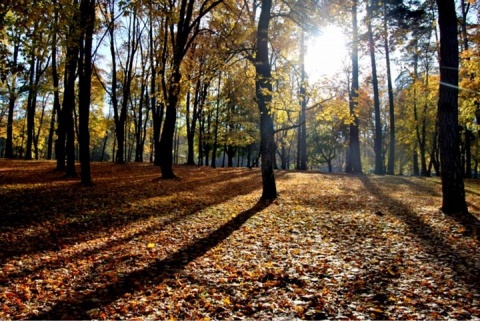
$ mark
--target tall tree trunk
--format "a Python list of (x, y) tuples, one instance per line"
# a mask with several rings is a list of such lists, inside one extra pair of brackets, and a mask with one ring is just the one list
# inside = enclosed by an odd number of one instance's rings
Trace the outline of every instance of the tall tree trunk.
[(35, 92), (36, 90), (34, 82), (36, 60), (35, 56), (32, 52), (30, 63), (29, 78), (29, 89), (27, 101), (27, 138), (25, 155), (25, 159), (29, 160), (33, 159), (32, 154), (32, 149), (34, 136), (35, 118), (36, 105), (34, 101), (34, 96), (36, 96)]
[(162, 178), (167, 179), (175, 178), (176, 176), (173, 171), (173, 157), (174, 137), (176, 124), (177, 110), (177, 106), (180, 94), (180, 82), (181, 78), (180, 67), (181, 60), (177, 59), (174, 63), (171, 89), (169, 93), (169, 99), (167, 103), (165, 118), (161, 135), (159, 147), (159, 151), (161, 155), (160, 164), (162, 174)]
[(306, 125), (306, 109), (307, 101), (306, 94), (306, 90), (305, 57), (305, 35), (303, 29), (302, 32), (301, 38), (300, 59), (301, 70), (300, 89), (300, 105), (301, 109), (299, 118), (300, 122), (298, 130), (298, 144), (297, 169), (302, 170), (307, 170), (307, 152)]
[(212, 155), (211, 166), (212, 168), (216, 168), (217, 149), (218, 147), (218, 134), (219, 120), (220, 98), (221, 76), (221, 71), (218, 76), (217, 95), (215, 113), (215, 120), (214, 139), (212, 149)]
[(466, 2), (466, 0), (461, 0), (461, 15), (462, 13), (461, 29), (463, 44), (463, 50), (468, 50), (469, 48), (469, 42), (467, 28), (467, 18), (471, 3), (470, 2)]
[(42, 108), (40, 117), (37, 128), (36, 127), (36, 132), (34, 135), (34, 145), (33, 143), (34, 149), (35, 159), (38, 160), (40, 156), (39, 147), (38, 149), (38, 144), (43, 126), (43, 124), (45, 116), (45, 111), (46, 103), (45, 98), (42, 103)]
[(357, 113), (358, 100), (359, 80), (358, 48), (358, 40), (359, 42), (358, 32), (357, 0), (353, 0), (352, 3), (352, 82), (351, 86), (349, 107), (351, 116), (353, 120), (349, 126), (349, 144), (346, 165), (346, 172), (351, 173), (362, 173), (362, 170), (360, 154), (359, 125), (359, 121)]
[[(472, 178), (472, 162), (471, 143), (473, 136), (473, 134), (471, 130), (465, 126), (465, 178)], [(461, 11), (462, 17), (461, 26), (463, 45), (463, 50), (469, 50), (469, 42), (467, 28), (467, 18), (470, 7), (470, 3), (465, 1), (466, 0), (461, 0)]]
[(394, 175), (395, 159), (395, 114), (394, 97), (392, 81), (391, 68), (390, 56), (389, 35), (387, 21), (387, 10), (386, 1), (383, 1), (384, 21), (384, 44), (386, 64), (387, 82), (388, 97), (389, 109), (389, 121), (390, 125), (389, 132), (389, 140), (388, 161), (387, 174)]
[[(193, 110), (192, 112), (191, 96), (191, 92), (188, 90), (186, 100), (186, 117), (187, 139), (187, 165), (195, 165), (194, 156), (194, 142), (196, 127), (196, 108), (197, 107), (193, 106)], [(197, 96), (199, 91), (200, 79), (198, 79), (196, 83), (195, 96), (194, 101), (197, 100)], [(195, 102), (192, 104), (195, 105)]]
[[(206, 124), (205, 113), (201, 113), (198, 123), (198, 141), (198, 166), (203, 166), (204, 164), (204, 153), (206, 145), (207, 145), (205, 141), (206, 131), (205, 122)], [(208, 155), (206, 155), (207, 160), (208, 159)]]
[(467, 215), (468, 211), (465, 199), (465, 194), (459, 146), (460, 142), (458, 120), (458, 74), (459, 60), (458, 53), (457, 20), (454, 0), (437, 0), (439, 18), (440, 38), (440, 89), (438, 107), (439, 138), (442, 186), (442, 211), (448, 214), (462, 213)]
[[(135, 122), (135, 155), (134, 162), (143, 162), (143, 121), (144, 117), (143, 112), (143, 108), (145, 92), (145, 86), (142, 82), (140, 93), (138, 108), (138, 116)], [(142, 76), (144, 76), (144, 72)]]
[(256, 94), (257, 102), (260, 113), (260, 135), (261, 139), (260, 148), (261, 160), (262, 184), (263, 190), (261, 198), (265, 200), (269, 200), (277, 198), (277, 192), (274, 172), (275, 160), (275, 152), (274, 129), (273, 119), (271, 115), (270, 106), (272, 95), (271, 69), (269, 61), (269, 52), (268, 48), (269, 28), (271, 13), (272, 0), (263, 0), (258, 23), (255, 66), (256, 70)]
[(191, 0), (182, 0), (179, 8), (177, 8), (178, 18), (175, 25), (170, 25), (170, 31), (172, 42), (172, 57), (171, 74), (168, 85), (168, 98), (164, 100), (167, 102), (164, 124), (160, 140), (159, 149), (161, 154), (160, 165), (163, 179), (175, 178), (172, 167), (173, 163), (173, 141), (175, 132), (177, 105), (180, 98), (180, 92), (182, 74), (181, 73), (181, 64), (194, 39), (199, 34), (201, 19), (218, 5), (223, 2), (222, 0), (206, 1), (199, 6), (200, 10), (195, 11), (195, 7), (199, 1)]
[(374, 148), (375, 156), (375, 164), (374, 173), (378, 175), (383, 175), (384, 173), (383, 152), (382, 154), (383, 144), (383, 136), (381, 120), (380, 107), (379, 89), (377, 71), (376, 65), (375, 48), (372, 26), (373, 12), (371, 7), (369, 7), (367, 17), (368, 38), (369, 46), (369, 50), (371, 62), (372, 76), (372, 81), (374, 100), (375, 126)]
[[(39, 87), (41, 78), (43, 73), (46, 69), (42, 69), (42, 63), (41, 59), (37, 59), (36, 62), (34, 82), (34, 88), (32, 100), (32, 105), (34, 112), (35, 117), (38, 94)], [(42, 106), (41, 118), (36, 129), (37, 133), (35, 135), (35, 130), (33, 134), (33, 143), (34, 157), (37, 161), (39, 158), (38, 142), (42, 126), (43, 126), (43, 121), (45, 113), (45, 103)], [(35, 126), (34, 124), (34, 130)]]
[(159, 162), (163, 179), (168, 179), (175, 178), (176, 176), (173, 171), (173, 157), (174, 139), (176, 124), (178, 102), (180, 98), (180, 90), (182, 74), (181, 73), (181, 66), (187, 47), (188, 37), (192, 29), (190, 22), (192, 18), (193, 6), (193, 0), (183, 0), (179, 9), (179, 17), (175, 27), (171, 24), (170, 30), (173, 46), (173, 54), (170, 80), (168, 84), (168, 90), (165, 90), (166, 98), (166, 105), (165, 118), (159, 144), (159, 152), (161, 155)]
[(13, 85), (10, 89), (9, 96), (8, 114), (7, 121), (7, 136), (5, 148), (5, 152), (4, 157), (7, 158), (14, 158), (13, 145), (13, 123), (15, 107), (15, 103), (17, 98), (17, 95), (15, 86), (16, 80), (16, 76), (14, 76), (12, 81)]
[(172, 25), (170, 31), (173, 42), (173, 56), (171, 70), (171, 75), (168, 90), (165, 90), (166, 98), (166, 105), (165, 118), (160, 138), (159, 148), (158, 150), (161, 156), (159, 162), (163, 179), (171, 179), (176, 177), (173, 171), (173, 157), (174, 139), (176, 124), (178, 102), (180, 98), (180, 90), (182, 74), (181, 73), (181, 64), (183, 60), (189, 34), (191, 30), (189, 26), (193, 8), (193, 2), (190, 0), (188, 4), (183, 0), (179, 12), (179, 19), (176, 25), (176, 30)]
[(81, 0), (80, 10), (82, 31), (82, 38), (80, 42), (79, 77), (79, 151), (79, 155), (81, 166), (81, 181), (82, 185), (88, 186), (92, 185), (90, 162), (90, 147), (89, 120), (91, 97), (92, 54), (92, 49), (95, 18), (95, 0)]
[[(181, 73), (181, 65), (185, 52), (188, 36), (190, 30), (188, 26), (191, 16), (190, 7), (193, 6), (192, 0), (187, 5), (186, 0), (182, 2), (180, 10), (180, 18), (177, 24), (177, 29), (176, 33), (172, 25), (171, 36), (174, 40), (173, 55), (171, 70), (172, 73), (167, 94), (165, 118), (159, 144), (159, 152), (161, 155), (159, 162), (163, 179), (171, 179), (176, 177), (173, 171), (173, 157), (174, 139), (176, 124), (178, 102), (180, 98), (180, 90), (182, 74)], [(185, 17), (187, 11), (189, 14)]]
[[(427, 127), (427, 115), (428, 105), (426, 101), (424, 104), (422, 119), (421, 130), (420, 142), (419, 146), (420, 146), (421, 168), (421, 176), (427, 177), (428, 175), (427, 165), (426, 161), (427, 145), (427, 135), (426, 131)], [(426, 83), (426, 87), (428, 91), (428, 76), (427, 74)]]
[[(13, 145), (13, 124), (15, 107), (15, 103), (18, 95), (16, 85), (17, 87), (17, 72), (15, 71), (11, 77), (11, 82), (9, 91), (8, 104), (7, 129), (7, 135), (5, 147), (5, 151), (4, 158), (14, 158)], [(15, 43), (13, 46), (13, 56), (12, 65), (17, 68), (19, 49), (19, 44)]]
[[(74, 120), (75, 98), (75, 82), (77, 74), (79, 47), (79, 42), (76, 35), (79, 27), (78, 24), (79, 19), (78, 0), (75, 0), (73, 4), (75, 8), (74, 14), (71, 20), (67, 37), (66, 61), (64, 79), (64, 92), (62, 106), (61, 120), (59, 119), (58, 151), (59, 151), (58, 157), (63, 157), (57, 163), (57, 169), (61, 169), (58, 166), (59, 162), (65, 161), (65, 154), (67, 159), (66, 170), (66, 177), (76, 177), (77, 175), (75, 167), (75, 124)], [(62, 156), (61, 152), (64, 147), (65, 153)]]
[[(203, 164), (207, 166), (209, 165), (209, 162), (210, 152), (212, 148), (211, 137), (212, 116), (212, 111), (208, 111), (206, 122), (206, 127), (205, 129), (205, 124), (203, 124), (204, 131), (205, 131), (202, 137), (203, 142), (203, 146), (205, 161)], [(203, 117), (203, 123), (205, 123), (205, 114)]]
[[(52, 62), (51, 68), (54, 98), (52, 112), (49, 134), (48, 138), (47, 153), (47, 159), (52, 159), (52, 154), (55, 122), (56, 116), (60, 116), (60, 105), (59, 82), (59, 78), (57, 66), (57, 32), (54, 30), (52, 38), (51, 52)], [(58, 24), (58, 12), (59, 11), (55, 10), (54, 17), (54, 26), (56, 30)], [(58, 2), (54, 1), (55, 8)]]
[[(132, 81), (134, 77), (133, 68), (135, 54), (138, 48), (140, 36), (137, 29), (138, 23), (137, 11), (134, 11), (130, 18), (131, 20), (129, 25), (128, 36), (126, 47), (126, 51), (127, 55), (123, 72), (122, 89), (122, 98), (119, 113), (115, 118), (116, 120), (116, 129), (118, 146), (116, 156), (116, 162), (121, 164), (125, 162), (126, 146), (127, 142), (125, 133), (127, 124), (126, 125), (127, 117), (128, 105), (130, 98)], [(131, 155), (126, 158), (131, 159)], [(115, 95), (115, 92), (111, 93)]]
[(115, 7), (115, 0), (109, 0), (108, 3), (110, 12), (109, 13), (110, 20), (109, 22), (108, 31), (110, 44), (109, 45), (110, 52), (110, 56), (112, 63), (112, 74), (110, 98), (114, 113), (115, 133), (116, 141), (118, 142), (117, 146), (117, 150), (115, 154), (114, 161), (117, 163), (124, 163), (124, 137), (125, 131), (124, 123), (126, 118), (126, 114), (121, 116), (117, 94), (117, 90), (118, 86), (117, 81), (117, 66), (116, 59), (115, 36), (115, 18), (116, 14)]
[[(153, 115), (154, 157), (154, 165), (160, 166), (161, 155), (160, 144), (160, 140), (162, 128), (164, 120), (165, 112), (165, 103), (161, 103), (156, 102), (152, 105), (153, 111)], [(168, 91), (166, 81), (166, 70), (168, 51), (169, 38), (168, 35), (168, 19), (166, 18), (162, 20), (163, 34), (163, 38), (161, 54), (161, 67), (159, 71), (159, 75), (161, 76), (161, 85), (163, 97), (165, 102), (167, 101), (168, 97)], [(154, 34), (150, 33), (150, 41), (153, 45), (153, 35)], [(153, 57), (151, 54), (151, 59)]]
[(55, 125), (56, 115), (58, 111), (58, 109), (56, 109), (55, 102), (55, 97), (54, 100), (54, 106), (52, 109), (52, 114), (50, 120), (49, 132), (48, 136), (47, 147), (47, 153), (46, 157), (48, 161), (52, 159), (53, 145), (53, 141), (55, 129)]

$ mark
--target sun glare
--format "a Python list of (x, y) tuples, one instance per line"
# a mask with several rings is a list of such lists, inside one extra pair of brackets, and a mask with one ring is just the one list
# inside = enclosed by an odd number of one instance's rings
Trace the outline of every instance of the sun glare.
[(331, 77), (342, 71), (349, 60), (348, 54), (348, 50), (346, 46), (347, 40), (339, 27), (333, 26), (328, 26), (322, 29), (321, 34), (308, 40), (306, 44), (305, 67), (310, 79), (318, 79), (324, 77)]

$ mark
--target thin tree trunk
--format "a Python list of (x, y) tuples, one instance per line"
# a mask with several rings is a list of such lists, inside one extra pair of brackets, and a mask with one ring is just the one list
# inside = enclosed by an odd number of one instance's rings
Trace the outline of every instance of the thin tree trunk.
[(376, 66), (375, 47), (373, 35), (372, 25), (372, 21), (373, 17), (372, 8), (370, 8), (366, 11), (368, 11), (367, 22), (368, 34), (369, 50), (371, 62), (372, 76), (373, 95), (374, 101), (375, 125), (374, 149), (375, 155), (375, 164), (374, 173), (378, 175), (384, 175), (384, 167), (382, 154), (383, 142), (383, 136), (381, 120), (380, 109), (379, 87), (378, 82), (377, 70)]
[(388, 161), (387, 174), (394, 175), (395, 159), (395, 114), (394, 97), (392, 81), (391, 68), (390, 56), (389, 35), (387, 21), (387, 10), (386, 1), (383, 1), (384, 17), (384, 44), (386, 64), (387, 82), (388, 97), (389, 109), (389, 121), (390, 125), (389, 132), (389, 142)]
[[(57, 115), (60, 116), (60, 107), (59, 82), (59, 78), (57, 66), (57, 33), (55, 29), (53, 33), (51, 52), (52, 60), (51, 72), (52, 72), (53, 91), (54, 97), (50, 127), (48, 139), (47, 152), (47, 159), (52, 159), (53, 140), (54, 136), (55, 128), (55, 119)], [(58, 12), (59, 11), (55, 10), (54, 17), (54, 25), (56, 29), (58, 25)], [(54, 1), (54, 5), (56, 6), (58, 2)]]
[[(195, 111), (195, 106), (191, 112), (192, 108), (191, 103), (191, 94), (190, 89), (187, 93), (186, 102), (186, 117), (187, 139), (187, 160), (186, 164), (191, 165), (195, 165), (194, 156), (194, 142), (196, 126)], [(195, 97), (198, 93), (199, 80), (197, 80), (196, 86), (196, 90)]]
[(108, 130), (105, 134), (102, 150), (101, 155), (100, 162), (103, 162), (104, 160), (106, 147), (108, 139)]
[[(152, 105), (153, 111), (153, 120), (154, 142), (154, 165), (160, 166), (161, 155), (160, 142), (162, 127), (164, 121), (165, 111), (165, 104), (155, 102), (155, 105)], [(159, 73), (161, 77), (161, 84), (164, 101), (167, 101), (168, 97), (168, 91), (166, 81), (166, 66), (167, 62), (168, 40), (168, 27), (167, 18), (162, 20), (163, 26), (163, 41), (161, 59), (161, 63), (162, 65)], [(153, 35), (154, 34), (150, 33), (150, 42), (153, 43)]]
[(352, 5), (352, 80), (349, 106), (350, 114), (353, 119), (349, 127), (349, 145), (346, 166), (346, 172), (351, 173), (362, 173), (362, 170), (360, 154), (359, 127), (359, 121), (357, 113), (358, 100), (359, 80), (358, 48), (358, 43), (359, 39), (358, 34), (357, 5), (357, 0), (353, 0)]
[(215, 117), (215, 121), (214, 140), (212, 150), (212, 157), (211, 166), (212, 168), (216, 168), (217, 149), (218, 147), (218, 135), (219, 119), (220, 99), (221, 76), (221, 71), (218, 77), (217, 95), (216, 106)]
[(34, 136), (35, 116), (36, 107), (34, 101), (35, 91), (36, 89), (34, 83), (35, 68), (36, 64), (36, 57), (32, 54), (30, 62), (29, 79), (29, 91), (27, 101), (27, 138), (25, 155), (25, 159), (29, 160), (33, 159), (32, 154), (32, 149)]
[(35, 158), (37, 160), (40, 158), (38, 146), (38, 142), (40, 138), (41, 131), (43, 127), (43, 124), (45, 116), (45, 112), (46, 104), (45, 99), (42, 103), (42, 108), (38, 126), (37, 126), (35, 135), (34, 136), (34, 144), (33, 142)]
[[(7, 135), (5, 147), (5, 155), (4, 153), (5, 158), (14, 158), (13, 145), (13, 124), (15, 107), (15, 103), (18, 95), (16, 87), (17, 78), (17, 74), (18, 73), (14, 72), (11, 78), (11, 84), (9, 92), (8, 112), (7, 123)], [(19, 50), (19, 44), (15, 43), (13, 46), (13, 59), (12, 64), (15, 68), (17, 67)]]
[(300, 106), (301, 108), (299, 120), (300, 122), (298, 130), (298, 150), (297, 165), (297, 169), (302, 170), (307, 170), (307, 152), (306, 125), (306, 107), (307, 103), (306, 92), (306, 87), (305, 60), (305, 35), (302, 29), (301, 41), (300, 56), (301, 71), (300, 88)]

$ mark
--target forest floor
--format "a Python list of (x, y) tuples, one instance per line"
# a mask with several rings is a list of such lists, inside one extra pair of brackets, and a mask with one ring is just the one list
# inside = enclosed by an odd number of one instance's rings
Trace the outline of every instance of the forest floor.
[[(92, 163), (94, 187), (83, 187), (74, 179), (66, 179), (53, 170), (56, 163), (0, 160), (0, 319), (334, 319), (480, 319), (480, 249), (478, 237), (455, 219), (441, 213), (441, 186), (438, 178), (427, 178), (311, 173), (277, 171), (276, 176), (280, 197), (270, 204), (258, 202), (261, 192), (261, 177), (258, 169), (217, 169), (181, 166), (175, 167), (178, 180), (161, 180), (159, 169), (149, 164), (116, 165), (109, 163)], [(469, 208), (474, 215), (480, 215), (480, 181), (468, 180), (466, 186)]]

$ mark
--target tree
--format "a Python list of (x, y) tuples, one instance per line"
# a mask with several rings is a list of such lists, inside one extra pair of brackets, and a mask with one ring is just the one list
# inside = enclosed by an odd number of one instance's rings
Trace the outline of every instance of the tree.
[[(131, 97), (132, 83), (135, 76), (134, 67), (135, 57), (138, 50), (142, 33), (139, 26), (140, 22), (138, 9), (134, 4), (129, 8), (120, 8), (125, 13), (129, 13), (126, 20), (127, 26), (127, 37), (123, 42), (121, 51), (115, 46), (118, 41), (116, 34), (116, 23), (120, 16), (116, 16), (116, 7), (115, 0), (108, 0), (108, 8), (104, 9), (108, 12), (108, 30), (110, 45), (110, 53), (112, 61), (112, 75), (110, 95), (113, 109), (114, 111), (115, 129), (117, 144), (117, 149), (115, 158), (115, 162), (121, 164), (125, 162), (125, 147), (126, 143), (125, 136), (126, 124), (128, 113), (128, 107)], [(120, 70), (117, 69), (119, 64)]]
[(305, 60), (305, 31), (301, 30), (300, 59), (300, 83), (300, 105), (301, 109), (300, 112), (298, 133), (297, 156), (297, 163), (296, 167), (300, 170), (307, 170), (307, 137), (306, 110), (307, 102), (306, 83)]
[[(58, 52), (57, 54), (58, 41), (59, 17), (58, 10), (55, 10), (53, 24), (53, 29), (54, 29), (52, 37), (51, 52), (52, 61), (51, 64), (51, 73), (53, 89), (54, 99), (50, 127), (48, 142), (47, 155), (47, 159), (51, 159), (52, 157), (53, 140), (55, 129), (55, 123), (56, 117), (59, 117), (61, 111), (60, 100), (60, 93), (59, 86), (60, 78), (58, 73), (57, 58)], [(54, 1), (52, 6), (56, 9), (58, 2)]]
[(353, 0), (352, 3), (352, 51), (351, 55), (352, 61), (352, 82), (351, 84), (349, 109), (352, 120), (350, 124), (349, 139), (349, 145), (348, 149), (346, 167), (345, 171), (349, 173), (362, 173), (362, 170), (360, 154), (359, 125), (359, 121), (357, 112), (359, 84), (359, 73), (358, 50), (359, 43), (358, 28), (357, 5), (357, 0)]
[[(171, 12), (178, 14), (175, 20), (172, 19), (169, 26), (172, 48), (172, 52), (171, 75), (168, 80), (168, 88), (165, 93), (167, 96), (165, 100), (166, 104), (165, 116), (162, 133), (160, 138), (159, 151), (161, 155), (160, 164), (162, 174), (162, 178), (169, 179), (176, 177), (173, 171), (173, 157), (174, 137), (176, 124), (178, 103), (181, 97), (181, 87), (182, 71), (181, 67), (183, 60), (193, 41), (200, 31), (201, 20), (211, 11), (223, 1), (221, 0), (211, 1), (205, 1), (199, 5), (195, 0), (182, 0), (178, 8), (170, 7)], [(198, 4), (198, 8), (194, 7)]]
[(277, 198), (277, 192), (274, 172), (275, 156), (274, 131), (273, 120), (271, 114), (270, 104), (272, 100), (272, 78), (269, 57), (268, 40), (269, 42), (269, 26), (271, 18), (271, 14), (272, 0), (263, 0), (258, 22), (255, 63), (256, 73), (256, 82), (255, 89), (257, 102), (260, 114), (260, 134), (261, 138), (260, 149), (261, 159), (262, 185), (263, 189), (261, 198), (265, 200), (269, 200)]
[[(64, 92), (63, 96), (61, 116), (58, 123), (58, 137), (56, 146), (57, 164), (57, 170), (66, 170), (66, 177), (77, 177), (75, 166), (75, 139), (74, 116), (74, 111), (76, 103), (75, 98), (75, 92), (80, 41), (78, 31), (80, 30), (79, 23), (80, 19), (78, 6), (79, 6), (78, 0), (74, 0), (70, 5), (63, 9), (71, 15), (68, 18), (68, 30), (66, 38), (66, 57), (64, 79)], [(65, 167), (65, 154), (67, 159), (67, 163)]]
[(194, 146), (197, 124), (200, 125), (198, 138), (199, 144), (199, 165), (202, 161), (203, 156), (203, 136), (205, 128), (202, 125), (202, 118), (205, 114), (205, 108), (208, 91), (217, 68), (219, 64), (212, 56), (212, 52), (205, 49), (212, 47), (213, 43), (211, 39), (207, 36), (198, 36), (188, 55), (188, 68), (190, 71), (187, 77), (190, 87), (194, 91), (187, 89), (186, 108), (186, 122), (188, 150), (187, 157), (187, 164), (191, 165), (195, 165)]
[(96, 0), (81, 0), (80, 7), (80, 21), (82, 29), (82, 33), (80, 38), (79, 51), (79, 95), (78, 99), (79, 103), (79, 139), (81, 170), (81, 184), (88, 186), (92, 184), (90, 165), (90, 146), (89, 119), (91, 98), (92, 76), (92, 49), (95, 19), (95, 6)]
[[(30, 68), (29, 71), (29, 79), (27, 105), (27, 143), (25, 155), (25, 159), (29, 160), (33, 158), (32, 153), (32, 148), (34, 148), (35, 140), (34, 134), (35, 128), (35, 117), (38, 93), (40, 88), (39, 88), (42, 77), (49, 63), (49, 58), (47, 55), (48, 50), (45, 45), (47, 40), (45, 35), (38, 35), (40, 29), (44, 28), (46, 22), (39, 19), (35, 21), (33, 28), (33, 32), (36, 36), (31, 36), (31, 43), (26, 44), (27, 50), (29, 51), (28, 56)], [(35, 153), (35, 159), (39, 159), (37, 153)]]
[[(315, 116), (316, 122), (309, 126), (309, 153), (312, 160), (312, 165), (316, 165), (320, 163), (327, 163), (329, 173), (333, 171), (333, 161), (338, 158), (339, 154), (346, 146), (348, 135), (348, 125), (350, 116), (348, 112), (348, 91), (340, 88), (336, 88), (335, 98), (322, 103), (319, 110), (315, 112)], [(341, 164), (340, 160), (338, 163)], [(309, 118), (314, 118), (310, 116)]]
[(386, 62), (387, 84), (388, 95), (389, 117), (389, 144), (388, 157), (387, 174), (394, 175), (395, 157), (395, 110), (393, 89), (392, 80), (391, 65), (390, 54), (389, 33), (387, 21), (388, 17), (387, 10), (387, 5), (386, 1), (383, 1), (383, 25), (385, 58)]
[(375, 123), (374, 151), (375, 153), (375, 164), (374, 173), (378, 175), (384, 175), (383, 148), (383, 135), (380, 111), (380, 97), (378, 79), (376, 62), (375, 47), (374, 36), (372, 22), (374, 15), (374, 0), (373, 3), (367, 4), (367, 24), (368, 42), (372, 73), (371, 80), (373, 88)]
[[(472, 156), (471, 152), (472, 146), (472, 141), (474, 137), (470, 124), (468, 122), (464, 122), (461, 116), (462, 123), (464, 124), (464, 133), (465, 141), (464, 148), (465, 178), (471, 178), (472, 174)], [(471, 7), (471, 3), (465, 0), (461, 0), (460, 6), (461, 10), (461, 18), (459, 21), (461, 26), (462, 48), (462, 54), (469, 51), (469, 35), (467, 30), (468, 28), (468, 23), (467, 19), (469, 11)], [(472, 81), (472, 74), (466, 76)], [(471, 58), (467, 55), (463, 57), (467, 60)]]
[[(7, 83), (8, 95), (8, 105), (7, 128), (7, 135), (5, 149), (5, 158), (14, 158), (13, 143), (13, 129), (14, 117), (15, 103), (17, 99), (18, 95), (17, 82), (17, 70), (11, 70), (11, 74), (9, 78), (9, 83)], [(13, 55), (11, 64), (14, 68), (18, 68), (18, 57), (20, 45), (17, 40), (13, 44)]]
[(468, 210), (465, 199), (465, 194), (459, 146), (460, 146), (459, 128), (458, 121), (458, 69), (459, 63), (457, 29), (457, 20), (454, 0), (437, 0), (438, 12), (438, 20), (440, 31), (440, 86), (438, 106), (439, 141), (440, 149), (441, 174), (442, 186), (442, 212), (449, 214), (467, 214)]

